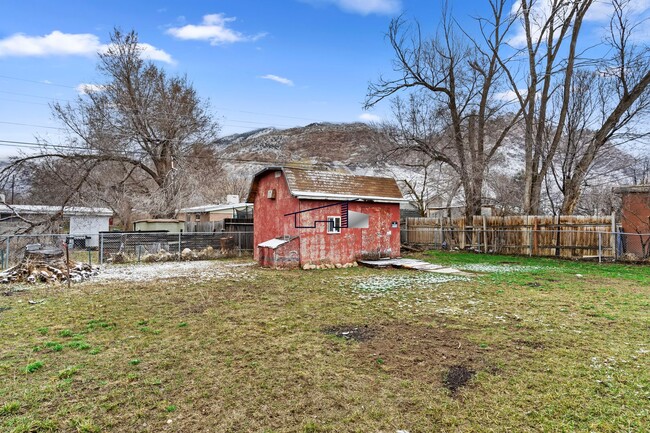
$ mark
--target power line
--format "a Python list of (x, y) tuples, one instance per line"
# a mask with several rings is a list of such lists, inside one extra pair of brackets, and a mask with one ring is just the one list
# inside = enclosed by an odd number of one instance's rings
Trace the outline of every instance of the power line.
[(67, 129), (60, 127), (49, 126), (24, 123), (14, 122), (4, 121), (0, 121), (0, 124), (14, 125), (19, 126), (26, 126), (42, 128), (51, 129), (63, 130), (65, 131)]
[[(0, 147), (8, 147), (30, 149), (36, 150), (39, 149), (45, 150), (50, 149), (55, 150), (73, 150), (81, 152), (86, 152), (87, 156), (89, 151), (100, 149), (90, 149), (85, 147), (65, 145), (50, 145), (41, 143), (9, 140), (4, 140), (0, 139)], [(250, 163), (263, 165), (264, 164), (280, 164), (290, 162), (293, 164), (314, 165), (310, 163), (292, 162), (285, 159), (281, 160), (275, 159), (261, 159), (237, 157), (232, 157), (216, 156), (213, 158), (220, 161), (231, 162)], [(138, 155), (147, 157), (151, 157), (151, 155), (141, 150), (113, 150), (110, 152), (115, 152), (115, 156), (131, 155)], [(182, 158), (193, 159), (209, 159), (208, 157), (197, 155), (186, 155)], [(373, 166), (370, 164), (355, 164), (363, 166)]]
[[(64, 145), (45, 145), (40, 143), (8, 140), (4, 140), (0, 139), (0, 147), (9, 147), (31, 149), (45, 149), (49, 148), (55, 150), (59, 149), (70, 150), (74, 150), (86, 152), (93, 149), (83, 147)], [(261, 165), (276, 164), (285, 164), (289, 162), (293, 164), (308, 166), (315, 165), (312, 163), (292, 161), (285, 159), (264, 159), (254, 158), (234, 157), (216, 156), (213, 158), (219, 161), (241, 163), (248, 163)], [(151, 157), (151, 155), (141, 150), (116, 150), (116, 156), (123, 156), (118, 154), (121, 153), (127, 155), (131, 155), (135, 154), (147, 157)], [(210, 159), (200, 155), (186, 155), (182, 158), (189, 159)], [(368, 163), (354, 163), (358, 166), (375, 167), (375, 165)]]
[(67, 88), (75, 89), (75, 87), (73, 86), (66, 85), (54, 83), (49, 81), (41, 81), (33, 80), (22, 78), (8, 76), (4, 75), (0, 75), (0, 78), (2, 78), (19, 81), (28, 82), (44, 85), (60, 87)]
[[(248, 120), (234, 119), (223, 116), (226, 121), (242, 123), (257, 124), (265, 126), (272, 126), (285, 127), (290, 128), (296, 126), (294, 125), (274, 123), (273, 126), (266, 122), (254, 121)], [(38, 102), (30, 101), (24, 101), (8, 99), (4, 98), (0, 98), (0, 101), (20, 103), (30, 104), (35, 105), (50, 106), (50, 104)], [(166, 117), (145, 115), (144, 117), (148, 120), (161, 120), (159, 121), (177, 120), (177, 117)], [(224, 123), (220, 123), (220, 125), (227, 126), (237, 126)], [(25, 126), (38, 126), (36, 125), (29, 125), (25, 124)], [(49, 97), (44, 99), (50, 99)], [(255, 127), (250, 129), (256, 129)], [(5, 122), (0, 122), (1, 123), (7, 123)], [(51, 98), (53, 100), (57, 99)]]
[[(6, 121), (0, 121), (0, 124), (14, 125), (19, 126), (27, 126), (36, 128), (53, 129), (63, 131), (68, 131), (68, 129), (62, 127), (58, 127), (35, 124), (18, 122)], [(225, 126), (233, 128), (240, 128), (249, 131), (264, 129), (264, 127), (252, 127), (241, 125), (232, 124), (226, 123), (219, 123), (219, 126)], [(121, 137), (126, 138), (131, 137), (129, 134), (107, 133), (106, 136), (114, 137), (117, 138)], [(246, 122), (249, 123), (258, 123), (261, 125), (266, 125), (267, 128), (271, 128), (275, 126), (269, 126), (260, 122)], [(233, 121), (244, 122), (246, 121), (230, 120)], [(287, 125), (287, 127), (293, 127), (288, 125)]]
[[(320, 119), (311, 118), (278, 114), (244, 110), (240, 110), (223, 107), (213, 107), (214, 109), (219, 110), (237, 112), (247, 114), (251, 114), (264, 116), (284, 118), (298, 120), (302, 120), (314, 122), (325, 122), (324, 120)], [(78, 87), (48, 82), (44, 82), (3, 75), (0, 75), (0, 78), (3, 78), (46, 85), (61, 87), (76, 90)], [(0, 91), (0, 93), (12, 94), (16, 96), (22, 96), (53, 100), (59, 100), (67, 102), (74, 102), (70, 100), (54, 98), (28, 94), (4, 91)]]
[(48, 97), (29, 94), (16, 92), (6, 91), (4, 91), (0, 90), (0, 93), (7, 94), (15, 96), (21, 96), (35, 98), (49, 100), (58, 100), (68, 102), (74, 102), (72, 101), (67, 99), (63, 99)]

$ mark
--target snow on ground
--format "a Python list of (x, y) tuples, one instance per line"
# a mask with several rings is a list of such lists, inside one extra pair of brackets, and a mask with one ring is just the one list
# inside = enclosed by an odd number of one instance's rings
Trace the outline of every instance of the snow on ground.
[(418, 289), (423, 287), (445, 283), (453, 281), (469, 281), (469, 277), (461, 276), (444, 275), (429, 273), (414, 273), (410, 275), (378, 276), (371, 277), (357, 283), (356, 287), (362, 291), (373, 292), (385, 292), (403, 288), (408, 289), (413, 288)]
[(220, 261), (206, 261), (167, 262), (159, 263), (139, 263), (102, 266), (98, 274), (88, 281), (92, 283), (114, 281), (129, 281), (142, 282), (165, 279), (180, 278), (192, 278), (196, 280), (205, 280), (231, 278), (240, 279), (249, 279), (254, 277), (246, 268), (252, 266), (256, 263), (231, 263)]
[[(362, 299), (368, 300), (397, 293), (407, 293), (411, 290), (430, 289), (449, 282), (458, 281), (470, 281), (467, 276), (443, 274), (415, 271), (408, 271), (396, 273), (392, 275), (385, 275), (366, 277), (352, 277), (353, 282), (352, 291)], [(342, 280), (350, 280), (350, 278), (339, 278)], [(342, 281), (340, 284), (343, 286), (347, 284)]]
[(473, 272), (494, 273), (526, 272), (534, 271), (542, 269), (544, 267), (538, 266), (512, 265), (510, 264), (462, 264), (455, 266), (460, 269)]

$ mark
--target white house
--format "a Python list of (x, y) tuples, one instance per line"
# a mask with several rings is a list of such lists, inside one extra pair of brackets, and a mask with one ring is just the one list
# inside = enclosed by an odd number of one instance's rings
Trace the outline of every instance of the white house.
[(44, 206), (40, 205), (0, 205), (0, 234), (8, 234), (13, 232), (18, 228), (26, 224), (23, 219), (38, 221), (49, 216), (61, 214), (63, 224), (69, 222), (69, 228), (68, 233), (74, 237), (86, 237), (85, 241), (85, 245), (89, 247), (99, 247), (99, 232), (109, 230), (110, 219), (113, 215), (113, 210), (106, 208), (72, 207)]

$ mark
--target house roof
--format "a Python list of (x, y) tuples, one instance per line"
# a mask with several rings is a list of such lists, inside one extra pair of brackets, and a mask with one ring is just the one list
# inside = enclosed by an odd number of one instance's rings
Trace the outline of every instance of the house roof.
[(292, 195), (301, 199), (336, 200), (362, 200), (393, 203), (408, 202), (403, 197), (394, 178), (364, 176), (354, 175), (340, 172), (290, 167), (268, 167), (255, 174), (247, 201), (252, 202), (257, 192), (260, 177), (264, 174), (271, 171), (282, 171)]
[(650, 193), (650, 184), (642, 184), (644, 185), (639, 185), (621, 186), (613, 188), (612, 191), (619, 194), (624, 193)]
[(179, 213), (195, 213), (216, 212), (224, 210), (228, 210), (245, 208), (253, 206), (253, 203), (238, 203), (234, 204), (213, 204), (179, 209)]
[(113, 215), (113, 211), (108, 208), (99, 208), (83, 207), (67, 206), (62, 208), (58, 206), (30, 205), (0, 205), (0, 212), (5, 213), (14, 213), (28, 215), (53, 215), (62, 212), (63, 216), (96, 216), (109, 217)]

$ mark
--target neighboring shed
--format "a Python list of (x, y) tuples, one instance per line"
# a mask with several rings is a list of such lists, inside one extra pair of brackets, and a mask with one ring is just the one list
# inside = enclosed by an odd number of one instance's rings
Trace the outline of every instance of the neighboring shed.
[(634, 254), (640, 257), (648, 257), (650, 254), (650, 184), (645, 185), (623, 186), (612, 189), (614, 192), (621, 195), (621, 223), (623, 232), (627, 234), (624, 240), (624, 252)]
[(184, 227), (184, 221), (176, 219), (145, 219), (139, 220), (133, 223), (134, 226), (133, 231), (167, 231), (171, 233), (178, 233), (183, 231)]
[(57, 206), (29, 205), (0, 205), (0, 232), (7, 233), (13, 232), (17, 229), (26, 226), (23, 218), (36, 221), (44, 219), (51, 216), (60, 215), (61, 222), (69, 224), (69, 234), (80, 239), (88, 247), (97, 247), (99, 244), (98, 235), (100, 231), (109, 231), (110, 219), (113, 215), (113, 210), (106, 208), (78, 207), (70, 206), (63, 207)]
[(215, 204), (192, 207), (180, 209), (178, 215), (178, 219), (188, 222), (202, 222), (200, 223), (220, 221), (230, 218), (252, 218), (253, 210), (253, 203), (238, 203)]
[[(265, 266), (284, 267), (329, 264), (334, 265), (351, 263), (360, 258), (398, 257), (400, 253), (400, 238), (399, 234), (400, 204), (407, 201), (403, 198), (395, 180), (391, 178), (360, 176), (331, 171), (290, 167), (268, 167), (254, 176), (247, 202), (254, 202), (254, 229), (255, 259)], [(276, 240), (290, 240), (288, 247), (282, 248), (285, 243), (273, 248), (264, 242)], [(269, 259), (269, 247), (275, 251), (272, 265)], [(284, 254), (290, 252), (291, 258)]]

